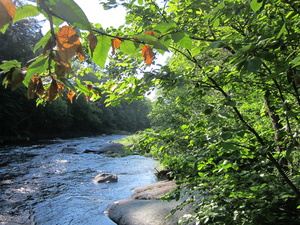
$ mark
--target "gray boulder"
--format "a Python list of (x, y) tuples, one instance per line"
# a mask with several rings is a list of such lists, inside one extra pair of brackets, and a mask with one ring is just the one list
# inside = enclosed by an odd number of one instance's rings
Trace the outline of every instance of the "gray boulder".
[(118, 179), (117, 175), (112, 174), (108, 173), (100, 173), (102, 174), (98, 174), (94, 179), (94, 182), (97, 183), (108, 183), (117, 182), (118, 180)]
[[(176, 212), (167, 218), (166, 218), (170, 213), (174, 209), (184, 201), (184, 199), (180, 199), (179, 201), (163, 201), (159, 200), (160, 196), (171, 190), (175, 188), (175, 183), (171, 181), (162, 181), (156, 183), (134, 189), (132, 194), (131, 199), (121, 200), (116, 202), (112, 205), (107, 208), (106, 213), (108, 217), (118, 225), (177, 225), (180, 218), (187, 214), (191, 214), (192, 211), (189, 205), (185, 206), (182, 210)], [(197, 223), (190, 222), (188, 224), (192, 225)]]

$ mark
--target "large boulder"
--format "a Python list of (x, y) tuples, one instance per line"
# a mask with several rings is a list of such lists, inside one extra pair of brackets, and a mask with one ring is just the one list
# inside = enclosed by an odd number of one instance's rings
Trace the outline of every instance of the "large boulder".
[(117, 175), (112, 174), (108, 173), (100, 173), (102, 174), (98, 174), (94, 179), (94, 182), (97, 183), (108, 183), (117, 182), (118, 180), (118, 179)]
[(139, 200), (137, 199), (144, 200), (155, 200), (160, 199), (161, 196), (174, 189), (176, 186), (174, 181), (161, 181), (155, 183), (133, 189), (131, 197), (131, 199), (134, 199)]
[[(186, 214), (193, 213), (189, 205), (185, 206), (182, 210), (176, 212), (167, 218), (166, 218), (170, 213), (174, 209), (184, 201), (182, 198), (178, 201), (162, 201), (158, 199), (167, 192), (175, 188), (175, 183), (171, 181), (162, 181), (156, 183), (134, 189), (132, 194), (131, 199), (121, 200), (116, 202), (112, 205), (107, 208), (106, 212), (107, 216), (118, 225), (177, 225), (180, 218)], [(191, 224), (197, 224), (195, 223), (188, 223)]]

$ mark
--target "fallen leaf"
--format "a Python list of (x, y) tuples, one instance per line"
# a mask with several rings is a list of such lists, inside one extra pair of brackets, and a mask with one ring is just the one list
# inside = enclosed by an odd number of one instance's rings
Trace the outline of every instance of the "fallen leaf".
[(12, 21), (14, 17), (16, 12), (16, 8), (14, 4), (14, 3), (9, 0), (0, 0), (0, 28), (1, 30), (4, 26), (5, 25), (11, 22), (13, 22)]
[(73, 90), (69, 90), (68, 95), (67, 95), (71, 103), (73, 103), (73, 99), (75, 95), (75, 92)]
[(121, 43), (121, 40), (118, 38), (113, 38), (115, 39), (111, 39), (112, 45), (112, 50), (111, 54), (114, 55), (115, 53), (115, 49), (119, 48)]
[(151, 47), (148, 45), (144, 45), (142, 48), (142, 56), (144, 57), (144, 61), (147, 65), (151, 65), (152, 62), (154, 58), (154, 54)]

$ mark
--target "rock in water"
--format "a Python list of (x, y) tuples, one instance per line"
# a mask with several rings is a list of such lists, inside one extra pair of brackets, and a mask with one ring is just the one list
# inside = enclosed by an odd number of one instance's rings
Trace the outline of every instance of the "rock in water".
[(94, 179), (94, 182), (99, 183), (108, 183), (117, 182), (118, 180), (118, 179), (117, 175), (112, 174), (108, 173), (100, 173), (102, 174), (98, 174)]
[[(194, 213), (189, 204), (179, 211), (177, 211), (172, 215), (166, 218), (170, 213), (173, 210), (185, 200), (183, 198), (178, 201), (173, 200), (169, 202), (159, 200), (160, 196), (175, 188), (176, 187), (175, 182), (171, 181), (163, 181), (137, 188), (133, 190), (133, 194), (130, 199), (121, 200), (114, 203), (113, 205), (109, 206), (105, 212), (108, 217), (118, 225), (178, 225), (179, 219), (185, 215)], [(192, 225), (198, 224), (192, 221), (187, 224)]]

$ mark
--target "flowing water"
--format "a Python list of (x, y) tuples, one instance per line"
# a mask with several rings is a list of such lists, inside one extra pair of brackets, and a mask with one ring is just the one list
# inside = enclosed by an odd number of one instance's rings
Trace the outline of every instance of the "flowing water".
[[(4, 146), (0, 147), (0, 224), (15, 225), (19, 224), (28, 225), (114, 225), (115, 223), (105, 216), (104, 212), (107, 207), (117, 200), (129, 198), (131, 194), (131, 189), (152, 183), (156, 181), (154, 170), (156, 163), (153, 159), (135, 155), (114, 158), (106, 156), (102, 154), (84, 153), (85, 150), (97, 150), (113, 141), (124, 137), (119, 135), (112, 135), (110, 136), (88, 137), (76, 139), (62, 140), (55, 140), (47, 143), (40, 142), (33, 145), (23, 146)], [(98, 174), (104, 172), (118, 175), (118, 183), (94, 183), (93, 178)]]

